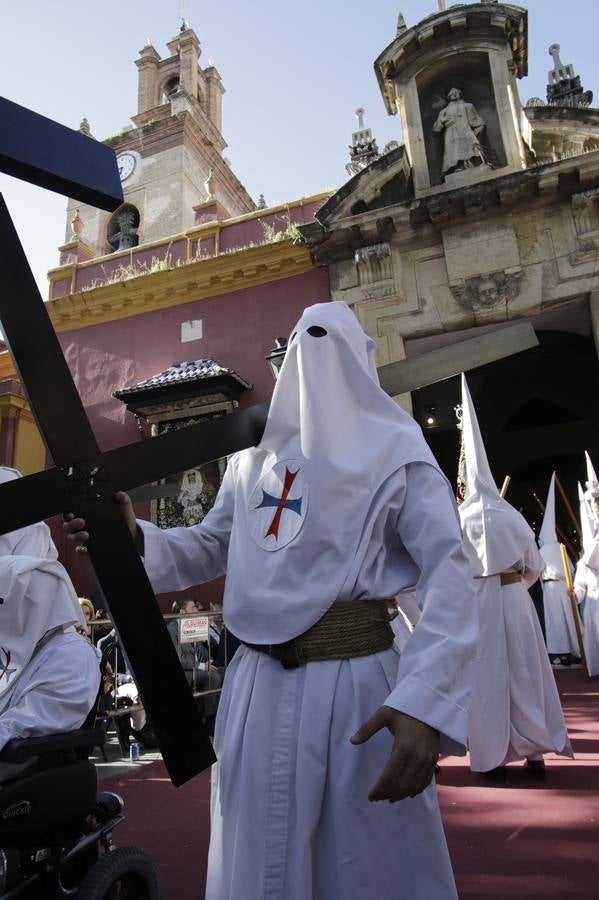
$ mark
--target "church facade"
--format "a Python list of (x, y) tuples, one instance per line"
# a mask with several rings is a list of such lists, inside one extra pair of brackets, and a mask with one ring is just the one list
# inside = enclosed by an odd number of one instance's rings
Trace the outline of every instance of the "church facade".
[[(496, 478), (512, 475), (509, 499), (534, 522), (540, 514), (533, 494), (544, 495), (553, 467), (560, 469), (574, 502), (577, 479), (584, 480), (583, 450), (599, 453), (599, 425), (595, 397), (598, 374), (599, 318), (599, 115), (572, 66), (561, 63), (559, 45), (552, 45), (546, 102), (536, 97), (522, 104), (517, 81), (527, 73), (528, 16), (525, 9), (509, 4), (485, 2), (445, 7), (409, 29), (400, 15), (396, 37), (375, 61), (375, 70), (388, 113), (400, 117), (404, 142), (373, 159), (371, 143), (365, 141), (366, 164), (360, 169), (353, 154), (351, 179), (316, 212), (316, 220), (301, 230), (317, 262), (328, 267), (332, 299), (347, 301), (379, 345), (379, 363), (387, 363), (494, 330), (519, 319), (533, 323), (540, 347), (468, 373)], [(448, 476), (455, 477), (457, 447), (454, 408), (459, 401), (458, 379), (449, 379), (401, 399), (416, 416)]]
[[(599, 453), (599, 427), (594, 400), (599, 332), (599, 114), (570, 65), (563, 66), (554, 44), (547, 99), (521, 103), (517, 80), (527, 73), (528, 17), (525, 8), (491, 1), (444, 8), (410, 28), (400, 15), (396, 36), (374, 64), (387, 112), (399, 118), (403, 143), (393, 142), (381, 153), (361, 120), (353, 141), (347, 181), (340, 189), (268, 209), (252, 200), (225, 160), (221, 121), (222, 80), (214, 66), (200, 66), (201, 47), (193, 30), (186, 27), (170, 42), (166, 59), (148, 45), (138, 57), (138, 109), (131, 128), (107, 141), (116, 151), (126, 202), (112, 215), (70, 201), (58, 268), (51, 271), (48, 310), (103, 450), (268, 399), (274, 383), (267, 362), (277, 338), (287, 334), (303, 307), (320, 299), (345, 300), (377, 342), (379, 365), (420, 355), (438, 347), (502, 328), (515, 319), (533, 323), (540, 347), (470, 372), (469, 379), (496, 478), (512, 475), (511, 501), (533, 521), (538, 512), (533, 495), (540, 494), (551, 467), (560, 466), (564, 481), (573, 492), (584, 449)], [(141, 495), (139, 512), (165, 525), (198, 522), (212, 503), (225, 463), (175, 477)], [(0, 452), (3, 461), (33, 472), (43, 466), (43, 450), (7, 353), (0, 354)], [(417, 418), (448, 476), (455, 477), (458, 439), (454, 411), (459, 396), (456, 378), (396, 398)], [(80, 590), (91, 590), (86, 565), (65, 546), (60, 548)]]

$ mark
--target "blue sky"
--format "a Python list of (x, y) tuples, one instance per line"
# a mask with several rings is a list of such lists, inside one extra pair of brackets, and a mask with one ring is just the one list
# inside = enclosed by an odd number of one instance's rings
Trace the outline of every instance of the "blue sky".
[[(381, 149), (390, 139), (401, 140), (398, 118), (387, 116), (374, 76), (373, 61), (394, 38), (398, 12), (402, 11), (409, 27), (436, 9), (436, 0), (304, 0), (297, 4), (276, 0), (230, 0), (226, 3), (185, 0), (185, 16), (201, 40), (203, 66), (212, 58), (220, 72), (227, 92), (223, 99), (223, 134), (229, 145), (225, 153), (241, 181), (256, 200), (262, 192), (270, 205), (338, 186), (346, 179), (347, 146), (355, 125), (354, 109), (362, 105)], [(93, 134), (100, 139), (120, 131), (137, 110), (137, 70), (133, 62), (148, 36), (162, 57), (167, 55), (166, 42), (176, 34), (181, 20), (182, 0), (138, 0), (113, 4), (96, 0), (22, 0), (18, 3), (0, 2), (0, 92), (5, 96), (76, 129), (84, 115), (89, 119)], [(599, 70), (597, 42), (598, 6), (595, 0), (576, 0), (567, 5), (557, 0), (529, 0), (529, 76), (520, 82), (521, 100), (545, 95), (551, 42), (561, 43), (563, 63), (573, 63), (586, 88), (594, 90), (599, 107)], [(66, 200), (0, 175), (0, 184), (42, 292), (46, 296), (46, 270), (57, 265), (57, 247), (64, 239)]]

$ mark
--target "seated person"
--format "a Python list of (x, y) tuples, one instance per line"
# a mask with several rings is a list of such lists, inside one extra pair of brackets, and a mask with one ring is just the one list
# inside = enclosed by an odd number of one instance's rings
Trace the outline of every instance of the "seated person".
[[(207, 642), (202, 641), (180, 642), (180, 619), (171, 619), (167, 627), (180, 659), (185, 675), (192, 690), (201, 692), (220, 688), (222, 679), (217, 668), (212, 662), (214, 649), (218, 647), (214, 644), (210, 634), (210, 652)], [(219, 694), (215, 693), (197, 699), (201, 713), (206, 717), (209, 727), (212, 727), (218, 706)], [(191, 597), (184, 597), (174, 601), (171, 608), (173, 613), (182, 616), (186, 614), (190, 616), (199, 612), (195, 599)]]
[(97, 649), (106, 660), (111, 677), (108, 694), (102, 709), (109, 715), (116, 709), (126, 709), (136, 707), (129, 716), (122, 715), (114, 716), (114, 723), (123, 754), (127, 753), (131, 738), (140, 743), (147, 749), (156, 749), (157, 743), (145, 710), (126, 655), (120, 645), (116, 629), (112, 628), (107, 634), (98, 641)]
[[(0, 751), (11, 738), (24, 738), (76, 730), (83, 724), (97, 697), (100, 683), (100, 673), (94, 647), (76, 631), (87, 626), (78, 599), (67, 573), (57, 559), (58, 553), (45, 523), (38, 523), (0, 536)], [(16, 470), (0, 466), (0, 484), (21, 477)], [(20, 767), (0, 762), (0, 782), (12, 776)]]

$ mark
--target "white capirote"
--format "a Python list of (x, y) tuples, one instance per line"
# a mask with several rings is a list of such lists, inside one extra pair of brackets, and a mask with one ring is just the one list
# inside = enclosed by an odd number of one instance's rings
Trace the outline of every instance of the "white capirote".
[(387, 761), (393, 741), (385, 731), (358, 748), (348, 742), (355, 730), (384, 703), (440, 729), (443, 752), (464, 752), (476, 619), (474, 596), (451, 489), (435, 463), (417, 425), (379, 389), (372, 344), (346, 306), (335, 301), (308, 308), (296, 326), (274, 395), (262, 445), (232, 457), (214, 507), (198, 527), (162, 530), (143, 522), (146, 567), (156, 591), (178, 590), (227, 572), (223, 613), (226, 628), (250, 643), (279, 643), (304, 631), (334, 602), (388, 598), (416, 585), (423, 613), (400, 658), (397, 648), (357, 659), (314, 662), (290, 671), (260, 652), (242, 646), (228, 668), (217, 719), (215, 743), (220, 765), (213, 773), (212, 824), (206, 899), (211, 900), (366, 900), (393, 892), (398, 900), (448, 900), (456, 895), (433, 784), (421, 795), (395, 804), (368, 802), (367, 795)]
[[(475, 675), (473, 685), (468, 737), (471, 767), (474, 771), (485, 772), (515, 760), (538, 757), (548, 751), (572, 755), (560, 701), (537, 616), (527, 588), (537, 580), (542, 564), (532, 531), (522, 516), (501, 496), (493, 479), (466, 379), (462, 376), (463, 433), (466, 470), (466, 495), (459, 512), (475, 580), (480, 617)], [(520, 575), (522, 580), (501, 585), (501, 573)]]
[[(0, 748), (13, 737), (24, 737), (73, 730), (82, 724), (97, 695), (100, 679), (96, 655), (89, 641), (76, 633), (75, 626), (85, 627), (85, 621), (75, 591), (65, 570), (57, 560), (57, 552), (45, 523), (39, 523), (0, 536)], [(16, 470), (0, 467), (0, 484), (21, 476)]]
[(583, 555), (577, 563), (574, 584), (577, 600), (583, 610), (583, 638), (587, 665), (590, 676), (599, 676), (599, 533), (596, 526), (595, 501), (593, 492), (599, 493), (592, 485), (598, 481), (587, 453), (587, 464), (590, 470), (588, 483), (592, 486), (585, 493), (579, 484), (579, 497), (583, 544)]
[[(550, 655), (571, 654), (578, 657), (580, 652), (572, 606), (568, 592), (560, 547), (557, 537), (555, 514), (555, 471), (550, 482), (542, 525), (539, 535), (539, 543), (540, 553), (543, 560), (543, 569), (541, 574), (547, 650)], [(574, 568), (568, 558), (568, 565), (573, 576)]]

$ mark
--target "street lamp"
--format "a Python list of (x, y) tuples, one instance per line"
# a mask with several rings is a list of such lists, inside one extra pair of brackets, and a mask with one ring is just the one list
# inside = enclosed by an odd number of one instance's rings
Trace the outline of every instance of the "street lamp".
[(275, 346), (265, 358), (272, 372), (274, 378), (277, 379), (284, 359), (287, 348), (287, 338), (279, 337), (275, 339)]

